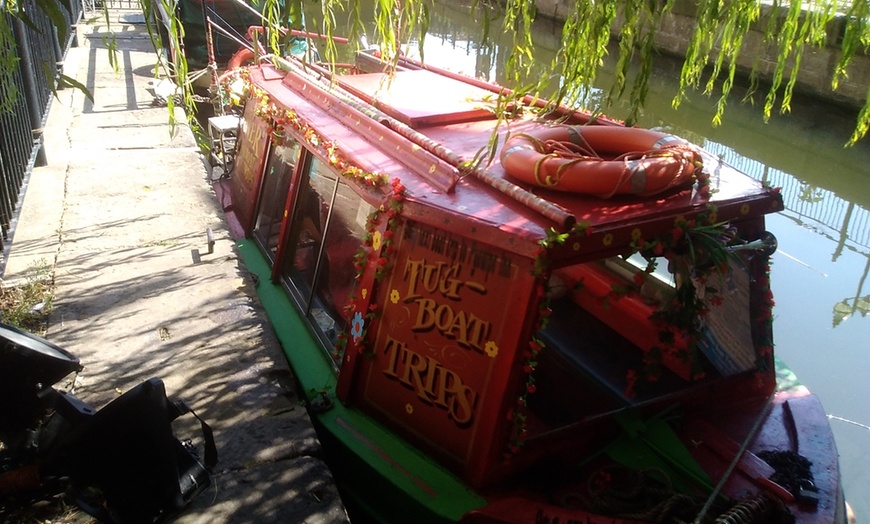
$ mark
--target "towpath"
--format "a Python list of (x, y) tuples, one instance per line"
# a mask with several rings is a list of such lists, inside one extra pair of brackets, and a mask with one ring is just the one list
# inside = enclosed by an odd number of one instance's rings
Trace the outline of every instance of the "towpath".
[[(123, 392), (154, 376), (163, 379), (169, 396), (184, 399), (214, 430), (220, 459), (211, 484), (175, 522), (182, 523), (332, 523), (348, 520), (330, 472), (321, 459), (322, 449), (297, 392), (283, 353), (257, 300), (252, 281), (240, 261), (208, 179), (207, 170), (180, 109), (175, 112), (175, 135), (171, 134), (168, 109), (153, 105), (154, 97), (148, 90), (156, 57), (139, 14), (116, 12), (109, 28), (102, 19), (79, 25), (78, 46), (69, 50), (63, 73), (78, 80), (93, 93), (93, 102), (76, 89), (61, 89), (53, 102), (45, 132), (48, 166), (35, 168), (28, 183), (3, 278), (7, 285), (26, 278), (36, 266), (47, 265), (56, 286), (47, 339), (77, 355), (84, 366), (75, 386), (76, 396), (99, 409)], [(111, 29), (117, 40), (118, 74), (112, 70), (105, 41)], [(174, 425), (180, 440), (199, 429), (192, 420), (189, 427)], [(209, 246), (206, 230), (213, 231), (214, 245)]]

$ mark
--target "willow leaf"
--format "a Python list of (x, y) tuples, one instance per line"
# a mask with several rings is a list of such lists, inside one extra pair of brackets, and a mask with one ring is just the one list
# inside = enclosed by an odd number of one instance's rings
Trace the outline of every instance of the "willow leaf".
[(68, 34), (69, 26), (56, 0), (36, 0), (37, 6), (48, 16), (52, 23), (57, 29), (59, 39), (64, 42)]

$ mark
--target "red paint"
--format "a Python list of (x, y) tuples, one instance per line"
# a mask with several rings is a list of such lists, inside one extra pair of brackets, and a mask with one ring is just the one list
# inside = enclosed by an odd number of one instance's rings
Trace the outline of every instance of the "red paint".
[[(619, 437), (644, 438), (644, 423), (666, 411), (679, 442), (662, 453), (683, 453), (698, 464), (714, 484), (724, 477), (723, 493), (737, 500), (768, 492), (786, 504), (800, 523), (833, 522), (840, 488), (837, 457), (827, 420), (815, 396), (779, 393), (772, 405), (764, 405), (775, 387), (766, 256), (742, 259), (734, 299), (722, 292), (715, 302), (742, 308), (733, 318), (721, 314), (719, 324), (733, 330), (734, 339), (720, 339), (722, 351), (750, 360), (733, 372), (716, 366), (714, 351), (695, 363), (682, 358), (679, 350), (695, 339), (677, 331), (658, 378), (644, 368), (661, 346), (662, 325), (652, 317), (667, 300), (636, 293), (649, 275), (602, 261), (644, 247), (658, 256), (696, 225), (729, 222), (740, 239), (758, 240), (764, 231), (764, 215), (782, 208), (780, 195), (702, 152), (711, 192), (696, 184), (647, 199), (628, 197), (603, 199), (538, 188), (510, 180), (496, 154), (485, 175), (459, 176), (462, 160), (470, 160), (490, 143), (494, 120), (471, 99), (493, 91), (486, 86), (407, 63), (395, 74), (388, 94), (381, 92), (382, 73), (341, 76), (336, 83), (376, 107), (353, 101), (331, 84), (294, 69), (288, 74), (268, 66), (251, 68), (250, 79), (274, 107), (293, 115), (279, 131), (296, 139), (313, 155), (345, 177), (354, 194), (340, 205), (380, 209), (356, 258), (346, 256), (360, 272), (349, 306), (350, 339), (337, 381), (336, 395), (344, 404), (379, 422), (487, 498), (490, 504), (465, 516), (465, 522), (563, 523), (576, 522), (631, 524), (639, 521), (599, 515), (571, 499), (578, 493), (593, 494), (589, 487), (614, 465), (606, 450)], [(233, 210), (248, 233), (253, 226), (267, 142), (265, 122), (253, 116), (254, 103), (248, 105), (237, 170), (232, 181)], [(758, 455), (770, 449), (797, 451), (812, 461), (820, 503), (811, 511), (771, 478), (772, 470)], [(345, 419), (335, 422), (402, 476), (434, 496), (429, 484)], [(509, 122), (511, 135), (541, 132), (542, 122), (528, 118)], [(631, 410), (641, 427), (628, 429), (615, 415)], [(562, 110), (571, 125), (590, 121), (589, 116)], [(718, 318), (708, 310), (701, 314), (712, 327)], [(290, 188), (287, 217), (292, 217), (295, 199)], [(279, 257), (290, 256), (291, 244), (279, 246)], [(561, 295), (553, 292), (558, 277), (566, 286)], [(395, 184), (371, 182), (386, 174)], [(504, 127), (497, 135), (501, 145), (509, 132)], [(415, 132), (433, 143), (420, 146)], [(408, 128), (384, 125), (391, 118)], [(287, 219), (281, 237), (293, 228)]]

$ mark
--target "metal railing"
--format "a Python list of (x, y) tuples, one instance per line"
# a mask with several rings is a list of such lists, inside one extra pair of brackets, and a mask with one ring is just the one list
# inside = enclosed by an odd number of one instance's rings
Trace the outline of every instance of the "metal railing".
[(100, 11), (104, 5), (110, 10), (137, 10), (141, 11), (141, 7), (140, 0), (82, 0), (86, 11), (91, 12)]
[(742, 156), (725, 146), (712, 142), (707, 142), (704, 147), (713, 154), (720, 155), (725, 162), (772, 187), (780, 187), (785, 207), (783, 213), (799, 223), (809, 223), (815, 226), (823, 226), (828, 235), (839, 243), (850, 241), (859, 251), (870, 252), (870, 210), (844, 199), (832, 191), (808, 185), (780, 170), (753, 159)]
[(33, 0), (21, 0), (18, 4), (26, 15), (19, 17), (13, 16), (5, 9), (0, 9), (0, 16), (5, 17), (5, 25), (11, 34), (0, 38), (0, 56), (11, 59), (12, 67), (5, 67), (0, 76), (0, 247), (3, 251), (4, 262), (23, 188), (33, 167), (45, 163), (42, 132), (59, 72), (58, 67), (70, 46), (75, 43), (75, 24), (81, 19), (83, 7), (81, 3), (57, 0), (56, 8), (66, 21), (67, 31), (62, 35), (54, 25), (46, 12)]

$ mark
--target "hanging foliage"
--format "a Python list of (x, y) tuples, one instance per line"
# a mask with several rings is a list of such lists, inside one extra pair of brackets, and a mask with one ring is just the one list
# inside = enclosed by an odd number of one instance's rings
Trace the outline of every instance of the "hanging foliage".
[[(618, 41), (615, 75), (603, 98), (595, 104), (605, 111), (628, 92), (629, 121), (633, 121), (645, 104), (656, 48), (655, 39), (662, 31), (663, 20), (673, 11), (675, 0), (563, 1), (570, 10), (563, 27), (561, 44), (548, 76), (532, 69), (536, 59), (532, 39), (532, 24), (536, 16), (536, 0), (504, 0), (498, 3), (472, 0), (471, 13), (488, 34), (500, 18), (502, 32), (511, 35), (512, 45), (507, 58), (505, 75), (517, 97), (555, 91), (555, 100), (571, 105), (589, 106), (590, 88), (604, 62), (612, 37)], [(750, 51), (744, 45), (751, 30), (762, 30), (765, 46), (776, 52), (762, 109), (765, 120), (775, 111), (788, 112), (803, 59), (808, 48), (826, 46), (836, 19), (843, 19), (841, 52), (830, 81), (834, 90), (848, 75), (848, 68), (857, 54), (870, 52), (870, 0), (851, 0), (851, 4), (838, 10), (836, 0), (775, 0), (772, 4), (755, 0), (701, 0), (695, 4), (696, 27), (689, 41), (673, 106), (678, 107), (691, 89), (717, 96), (714, 124), (721, 123), (738, 71), (738, 59)], [(394, 61), (413, 40), (421, 51), (427, 29), (433, 0), (252, 0), (248, 3), (264, 10), (266, 21), (285, 27), (302, 28), (327, 35), (356, 36), (365, 33), (363, 20), (374, 20), (372, 39), (380, 46), (383, 58)], [(173, 49), (177, 79), (187, 73), (179, 40), (185, 30), (176, 19), (166, 32), (155, 31), (156, 48)], [(867, 100), (859, 113), (850, 144), (859, 141), (870, 129), (870, 104)], [(750, 96), (759, 85), (758, 70), (770, 67), (757, 57), (749, 72)], [(3, 43), (11, 41), (9, 24), (0, 21), (0, 60), (9, 61)], [(145, 14), (153, 13), (158, 4), (171, 12), (174, 3), (163, 0), (140, 0)], [(57, 19), (56, 1), (37, 0), (37, 4), (53, 19)], [(13, 16), (22, 16), (16, 2), (1, 2), (0, 11)], [(316, 20), (303, 20), (300, 14), (316, 4), (321, 10)], [(331, 40), (324, 44), (324, 58), (335, 61), (337, 53)], [(347, 22), (338, 23), (337, 14), (347, 14)], [(57, 20), (59, 30), (66, 31), (65, 24)]]
[[(836, 0), (787, 0), (768, 3), (757, 0), (702, 0), (697, 3), (694, 17), (697, 23), (689, 41), (673, 106), (678, 107), (691, 89), (718, 96), (713, 124), (720, 125), (739, 70), (739, 59), (751, 50), (744, 45), (751, 31), (761, 30), (765, 45), (774, 52), (772, 66), (763, 62), (761, 56), (756, 57), (748, 74), (751, 95), (759, 87), (759, 68), (771, 67), (762, 110), (765, 121), (776, 111), (788, 113), (803, 58), (809, 48), (823, 48), (828, 44), (838, 16), (845, 21), (841, 54), (831, 81), (832, 89), (836, 89), (856, 54), (870, 52), (870, 0), (852, 0), (848, 11), (838, 10)], [(636, 67), (628, 97), (630, 107), (627, 121), (634, 121), (645, 103), (656, 49), (655, 38), (663, 29), (662, 22), (674, 9), (674, 0), (628, 0), (597, 2), (574, 1), (569, 4), (569, 13), (563, 27), (561, 46), (550, 69), (558, 74), (550, 78), (539, 76), (529, 83), (526, 59), (532, 56), (528, 25), (517, 23), (521, 16), (534, 17), (534, 0), (506, 0), (502, 29), (513, 34), (514, 47), (506, 76), (514, 81), (517, 95), (536, 94), (544, 90), (547, 82), (557, 82), (557, 100), (569, 105), (596, 106), (605, 111), (625, 94), (630, 70)], [(604, 62), (611, 37), (619, 41), (615, 75), (602, 100), (590, 101), (591, 86)], [(850, 145), (863, 138), (870, 129), (870, 89), (868, 85), (868, 95), (858, 117)]]

